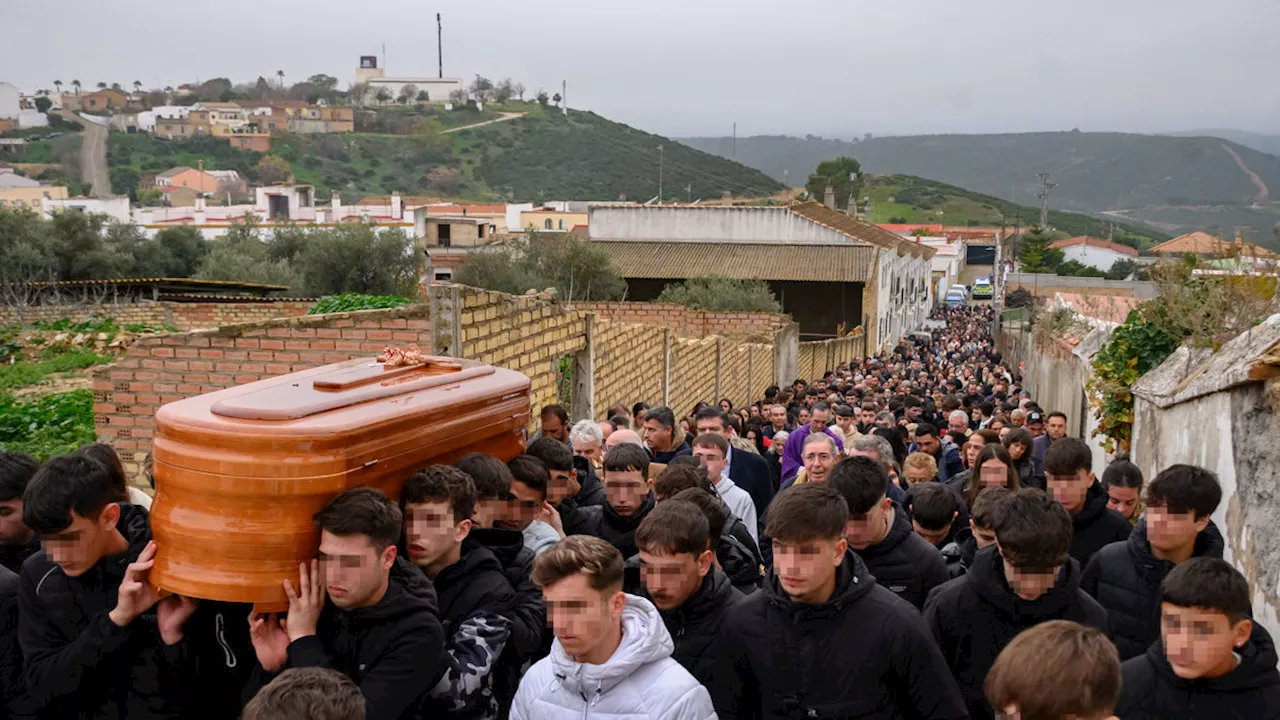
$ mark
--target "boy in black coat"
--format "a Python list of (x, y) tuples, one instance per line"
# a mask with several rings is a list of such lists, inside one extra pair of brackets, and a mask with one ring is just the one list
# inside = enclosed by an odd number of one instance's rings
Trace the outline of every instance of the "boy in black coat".
[(1110, 635), (1124, 660), (1141, 655), (1159, 636), (1159, 587), (1165, 576), (1177, 565), (1194, 557), (1222, 557), (1224, 540), (1209, 518), (1221, 502), (1222, 491), (1214, 474), (1205, 469), (1189, 465), (1174, 465), (1161, 472), (1146, 488), (1147, 512), (1126, 541), (1109, 544), (1094, 555), (1085, 569), (1081, 586), (1107, 610)]
[(881, 464), (864, 457), (850, 457), (839, 461), (829, 473), (826, 484), (844, 497), (850, 513), (844, 535), (850, 547), (862, 560), (879, 585), (892, 591), (919, 609), (931, 590), (949, 580), (945, 562), (938, 549), (915, 533), (911, 521), (902, 507), (887, 497), (890, 478)]
[(1123, 689), (1116, 710), (1121, 720), (1151, 720), (1173, 718), (1189, 720), (1275, 720), (1280, 717), (1280, 677), (1275, 646), (1267, 631), (1251, 620), (1250, 589), (1244, 577), (1224, 560), (1212, 558), (1192, 558), (1174, 568), (1162, 582), (1161, 638), (1144, 653), (1123, 663)]
[(1069, 552), (1082, 567), (1087, 565), (1091, 557), (1108, 544), (1125, 540), (1132, 530), (1132, 525), (1121, 515), (1108, 507), (1109, 496), (1091, 471), (1092, 453), (1084, 442), (1075, 438), (1064, 437), (1048, 447), (1044, 459), (1047, 493), (1066, 508), (1072, 518), (1073, 533)]
[(1038, 490), (1024, 489), (1010, 493), (997, 507), (994, 520), (996, 545), (978, 552), (968, 573), (936, 589), (925, 604), (924, 615), (966, 700), (971, 718), (991, 720), (994, 716), (984, 696), (983, 683), (998, 654), (1020, 631), (1050, 620), (1068, 620), (1105, 630), (1105, 611), (1079, 588), (1080, 568), (1068, 554), (1071, 536), (1071, 522), (1065, 510)]
[[(604, 459), (604, 480), (607, 502), (604, 506), (579, 507), (576, 514), (576, 533), (592, 535), (610, 543), (623, 554), (624, 560), (636, 554), (635, 530), (655, 505), (651, 480), (648, 476), (650, 460), (647, 452), (639, 446), (627, 443), (608, 449)], [(565, 523), (565, 532), (569, 532), (570, 523)]]
[(825, 483), (804, 483), (782, 491), (771, 506), (765, 532), (774, 543), (774, 566), (763, 590), (747, 597), (730, 615), (722, 628), (727, 644), (721, 660), (727, 664), (711, 694), (720, 720), (822, 717), (885, 720), (907, 717), (940, 720), (968, 718), (961, 697), (936, 646), (915, 608), (878, 584), (842, 536), (850, 515), (843, 497)]

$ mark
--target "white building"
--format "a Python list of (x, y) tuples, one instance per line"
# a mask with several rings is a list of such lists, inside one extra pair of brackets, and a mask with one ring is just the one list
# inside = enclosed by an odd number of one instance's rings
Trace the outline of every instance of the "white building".
[(123, 223), (132, 222), (132, 213), (129, 196), (120, 196), (105, 198), (94, 198), (80, 197), (61, 199), (44, 199), (42, 203), (42, 213), (46, 219), (51, 218), (55, 212), (64, 211), (77, 211), (95, 214), (103, 214), (116, 221)]
[(465, 90), (464, 80), (457, 78), (423, 77), (390, 77), (385, 74), (385, 69), (378, 67), (378, 58), (374, 56), (361, 56), (360, 65), (356, 71), (356, 83), (367, 83), (368, 89), (364, 102), (374, 102), (379, 92), (385, 90), (393, 102), (398, 98), (405, 87), (410, 85), (414, 86), (415, 102), (418, 93), (426, 92), (426, 102), (435, 103), (447, 103), (451, 93), (457, 90)]
[(1105, 272), (1111, 268), (1114, 263), (1120, 260), (1136, 260), (1140, 254), (1137, 249), (1110, 241), (1086, 236), (1079, 236), (1058, 241), (1050, 245), (1051, 248), (1063, 250), (1064, 261), (1073, 261)]
[(17, 119), (21, 110), (21, 93), (16, 86), (6, 82), (0, 82), (0, 119)]

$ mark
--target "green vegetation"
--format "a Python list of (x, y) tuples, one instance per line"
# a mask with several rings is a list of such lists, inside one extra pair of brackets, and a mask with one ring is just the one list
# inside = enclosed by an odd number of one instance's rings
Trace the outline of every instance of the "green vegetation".
[(811, 197), (824, 200), (826, 188), (830, 186), (833, 190), (836, 208), (846, 209), (851, 199), (857, 203), (861, 202), (864, 183), (864, 175), (858, 160), (848, 157), (841, 157), (836, 160), (830, 160), (819, 163), (814, 173), (810, 175), (806, 184), (806, 189)]
[(625, 282), (615, 272), (608, 254), (588, 241), (566, 233), (530, 233), (492, 251), (473, 252), (454, 278), (458, 283), (514, 294), (523, 294), (530, 290), (540, 291), (554, 287), (558, 298), (565, 300), (614, 300), (622, 298), (626, 289)]
[(319, 301), (309, 310), (307, 314), (314, 315), (343, 312), (351, 312), (365, 310), (395, 308), (410, 304), (410, 299), (399, 296), (376, 296), (358, 293), (342, 293), (337, 295), (326, 296)]
[(1099, 424), (1093, 435), (1104, 438), (1103, 445), (1108, 452), (1128, 453), (1131, 441), (1133, 420), (1133, 398), (1130, 388), (1141, 376), (1158, 366), (1177, 348), (1179, 340), (1158, 324), (1150, 321), (1140, 310), (1132, 310), (1124, 323), (1114, 331), (1106, 345), (1095, 355), (1092, 362), (1093, 374), (1088, 382), (1089, 401)]
[(1049, 247), (1053, 240), (1051, 234), (1042, 231), (1037, 227), (1023, 234), (1017, 242), (1021, 271), (1031, 273), (1054, 273), (1063, 262), (1063, 251)]
[(49, 353), (47, 359), (32, 361), (20, 361), (9, 364), (0, 365), (0, 390), (5, 390), (42, 384), (50, 375), (57, 373), (66, 373), (89, 368), (98, 365), (111, 363), (113, 359), (88, 350), (78, 349), (62, 353)]
[(664, 287), (656, 301), (678, 304), (702, 310), (723, 311), (751, 311), (781, 313), (781, 306), (766, 282), (760, 280), (734, 279), (716, 276), (691, 279)]
[(28, 453), (41, 462), (53, 457), (69, 453), (84, 445), (95, 441), (93, 395), (91, 390), (76, 390), (68, 392), (45, 395), (23, 402), (6, 393), (0, 393), (0, 447), (7, 451)]

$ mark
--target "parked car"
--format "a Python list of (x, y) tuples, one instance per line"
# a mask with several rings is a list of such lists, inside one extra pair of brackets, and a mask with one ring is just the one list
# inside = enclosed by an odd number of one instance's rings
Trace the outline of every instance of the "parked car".
[(994, 293), (994, 289), (992, 284), (990, 278), (978, 278), (974, 284), (972, 294), (973, 299), (991, 299)]
[(948, 305), (964, 305), (966, 302), (966, 298), (964, 290), (959, 287), (954, 287), (948, 291), (945, 297), (945, 303)]

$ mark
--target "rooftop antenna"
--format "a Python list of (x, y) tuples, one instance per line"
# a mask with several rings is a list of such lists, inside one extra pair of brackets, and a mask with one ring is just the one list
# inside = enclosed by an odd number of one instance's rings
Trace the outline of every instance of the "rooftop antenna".
[(442, 27), (441, 14), (437, 12), (438, 40), (438, 77), (442, 79), (443, 77), (442, 41)]

